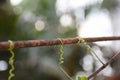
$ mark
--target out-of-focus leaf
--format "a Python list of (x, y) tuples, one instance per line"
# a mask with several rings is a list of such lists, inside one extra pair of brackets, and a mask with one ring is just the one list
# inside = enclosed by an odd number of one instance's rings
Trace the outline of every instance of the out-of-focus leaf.
[(117, 4), (117, 0), (103, 0), (102, 6), (103, 8), (107, 8), (108, 10), (112, 10), (116, 7), (118, 3)]

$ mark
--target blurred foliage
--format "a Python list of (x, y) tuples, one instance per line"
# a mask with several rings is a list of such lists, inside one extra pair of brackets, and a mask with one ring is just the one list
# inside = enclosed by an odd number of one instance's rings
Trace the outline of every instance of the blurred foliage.
[(102, 4), (102, 8), (105, 8), (109, 10), (114, 10), (117, 6), (118, 5), (117, 0), (104, 0)]
[(0, 23), (1, 21), (0, 26), (0, 36), (1, 36), (0, 40), (7, 40), (14, 37), (15, 36), (17, 35), (13, 35), (16, 33), (16, 27), (17, 17), (18, 19), (17, 15), (15, 15), (12, 9), (12, 5), (11, 7), (10, 4), (2, 1), (2, 4), (0, 1)]
[(40, 16), (44, 17), (47, 21), (52, 22), (52, 20), (54, 24), (57, 19), (55, 9), (55, 0), (49, 0), (51, 1), (47, 0), (36, 0), (32, 1), (26, 0), (20, 5), (22, 8), (22, 12), (26, 12), (29, 11), (34, 13), (34, 15)]
[[(16, 6), (11, 6), (9, 2), (9, 0), (1, 0), (0, 3), (0, 41), (5, 41), (9, 39), (14, 40), (20, 40), (39, 39), (51, 39), (60, 37), (64, 38), (65, 37), (76, 37), (77, 33), (76, 25), (76, 24), (77, 23), (73, 23), (72, 27), (62, 27), (62, 26), (59, 22), (59, 18), (61, 17), (57, 15), (55, 6), (56, 0), (22, 0), (24, 1), (20, 4)], [(16, 55), (15, 62), (15, 68), (16, 66), (15, 74), (16, 74), (14, 79), (12, 80), (42, 80), (67, 80), (63, 73), (61, 73), (57, 66), (58, 60), (58, 56), (59, 50), (55, 47), (57, 46), (46, 46), (48, 47), (29, 48), (19, 49), (15, 50)], [(64, 65), (65, 69), (71, 76), (75, 76), (77, 72), (82, 71), (84, 71), (83, 66), (82, 68), (83, 62), (83, 58), (87, 53), (83, 46), (79, 46), (75, 44), (76, 45), (65, 45), (64, 48), (65, 63)], [(114, 8), (115, 6), (116, 1), (110, 0), (104, 0), (103, 3), (102, 5), (101, 3), (101, 7), (109, 9), (110, 8)], [(45, 22), (45, 29), (44, 29), (41, 31), (37, 31), (35, 28), (35, 22), (39, 20), (41, 20)], [(4, 60), (8, 62), (8, 60), (10, 56), (8, 51), (0, 51), (0, 60)], [(4, 71), (0, 72), (0, 80), (7, 80), (9, 67), (7, 70), (8, 71)], [(87, 16), (92, 9), (93, 8), (98, 7), (98, 5), (93, 5), (95, 6), (89, 6), (85, 8), (85, 16)], [(75, 22), (75, 18), (74, 21)]]

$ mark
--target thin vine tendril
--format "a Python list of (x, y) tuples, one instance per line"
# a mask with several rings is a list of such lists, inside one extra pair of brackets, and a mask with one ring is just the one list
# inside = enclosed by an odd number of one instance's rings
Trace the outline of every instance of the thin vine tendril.
[(60, 65), (64, 63), (64, 59), (63, 54), (64, 54), (63, 49), (63, 43), (61, 39), (59, 39), (61, 43), (61, 45), (59, 45), (60, 51), (59, 64)]
[(14, 56), (15, 56), (13, 51), (14, 47), (14, 45), (13, 41), (9, 40), (8, 39), (9, 45), (9, 50), (8, 48), (9, 52), (10, 50), (11, 56), (9, 60), (9, 63), (11, 67), (11, 69), (9, 71), (9, 75), (8, 80), (11, 80), (13, 76), (14, 77), (15, 76), (13, 72), (15, 68), (14, 65)]
[(79, 40), (77, 44), (81, 43), (80, 42), (84, 44), (87, 50), (91, 52), (91, 54), (97, 58), (100, 63), (104, 65), (104, 62), (99, 58), (95, 52), (85, 41), (85, 40), (79, 37), (78, 38)]
[(59, 62), (58, 65), (60, 69), (66, 76), (68, 78), (71, 80), (73, 80), (68, 74), (61, 66), (64, 62), (64, 60), (63, 53), (64, 55), (63, 47), (63, 43), (61, 39), (59, 38), (58, 38), (61, 43), (61, 45), (59, 45), (60, 54), (59, 58)]

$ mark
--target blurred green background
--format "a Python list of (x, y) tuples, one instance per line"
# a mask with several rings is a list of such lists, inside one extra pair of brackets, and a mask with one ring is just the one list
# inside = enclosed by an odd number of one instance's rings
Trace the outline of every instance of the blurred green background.
[[(119, 24), (120, 18), (119, 14), (120, 12), (120, 1), (118, 0), (84, 0), (86, 1), (78, 0), (0, 0), (0, 41), (6, 41), (11, 40), (15, 41), (20, 40), (30, 40), (47, 39), (64, 38), (81, 36), (82, 37), (87, 37), (114, 36), (119, 36), (120, 26), (119, 28), (120, 22)], [(42, 47), (39, 47), (19, 49), (14, 50), (15, 52), (15, 76), (12, 80), (68, 80), (64, 74), (62, 73), (58, 67), (59, 51), (59, 49), (55, 46), (46, 46)], [(64, 55), (65, 61), (63, 65), (64, 68), (68, 73), (74, 79), (79, 75), (89, 75), (99, 67), (102, 65), (90, 54), (90, 52), (86, 50), (82, 44), (78, 45), (74, 44), (75, 45), (64, 45)], [(115, 41), (113, 42), (93, 43), (89, 43), (90, 45), (100, 58), (105, 62), (113, 55), (118, 51), (120, 46), (119, 47), (120, 42), (119, 41)], [(11, 56), (9, 52), (6, 50), (0, 50), (0, 80), (7, 80), (7, 79), (9, 75), (8, 70), (9, 72), (10, 67), (8, 63), (9, 57)], [(120, 70), (119, 59), (115, 61), (109, 66), (95, 77), (94, 80), (101, 80), (104, 76), (109, 76), (115, 73), (119, 73)]]

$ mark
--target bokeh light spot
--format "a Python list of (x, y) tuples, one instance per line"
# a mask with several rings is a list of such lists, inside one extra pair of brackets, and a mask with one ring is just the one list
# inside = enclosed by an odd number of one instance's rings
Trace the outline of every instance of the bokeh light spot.
[(35, 22), (35, 29), (38, 31), (42, 31), (45, 27), (45, 22), (40, 20), (39, 20)]
[(4, 60), (0, 60), (0, 71), (3, 71), (7, 70), (8, 66), (7, 64)]
[(63, 27), (71, 26), (72, 22), (72, 17), (70, 15), (66, 14), (62, 15), (60, 18), (60, 22)]
[(16, 5), (20, 4), (23, 0), (10, 0), (10, 1), (12, 5)]

